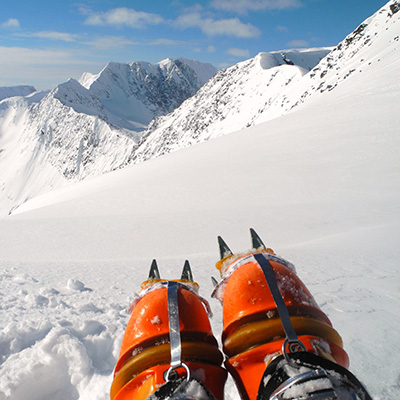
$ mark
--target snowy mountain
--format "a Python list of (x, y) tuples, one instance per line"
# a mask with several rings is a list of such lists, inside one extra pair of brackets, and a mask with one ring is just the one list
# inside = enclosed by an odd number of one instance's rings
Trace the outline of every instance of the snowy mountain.
[[(366, 75), (369, 70), (375, 68), (380, 69), (382, 74), (390, 74), (390, 64), (399, 47), (399, 20), (400, 16), (398, 12), (400, 8), (398, 1), (391, 1), (375, 14), (366, 20), (333, 49), (318, 65), (297, 84), (282, 92), (271, 106), (262, 113), (254, 122), (257, 123), (269, 120), (299, 107), (301, 104), (314, 101), (318, 97), (343, 85), (352, 85), (354, 80), (363, 79), (367, 82)], [(394, 85), (397, 80), (393, 74)]]
[[(140, 133), (154, 116), (168, 113), (197, 91), (217, 70), (211, 65), (184, 59), (167, 59), (155, 65), (137, 62), (126, 64), (110, 63), (97, 75), (84, 74), (79, 82), (73, 79), (59, 85), (49, 93), (38, 93), (23, 97), (7, 98), (0, 103), (0, 208), (0, 214), (5, 214), (28, 199), (57, 187), (63, 186), (72, 180), (81, 180), (88, 176), (100, 174), (119, 168), (130, 158), (141, 137)], [(25, 89), (2, 88), (0, 92), (6, 94), (30, 92)]]
[[(1, 293), (0, 322), (0, 400), (109, 400), (109, 390), (123, 332), (129, 317), (127, 309), (147, 274), (153, 257), (157, 259), (162, 277), (172, 279), (180, 275), (185, 258), (189, 259), (202, 296), (210, 300), (214, 316), (212, 323), (214, 334), (218, 337), (222, 330), (221, 306), (209, 297), (213, 289), (210, 276), (218, 276), (214, 264), (218, 259), (216, 236), (221, 234), (234, 252), (245, 251), (250, 247), (248, 228), (254, 227), (268, 246), (295, 264), (298, 273), (342, 337), (350, 359), (350, 370), (367, 386), (374, 400), (400, 399), (398, 356), (398, 328), (400, 324), (399, 273), (400, 210), (399, 125), (400, 82), (399, 31), (400, 2), (391, 1), (368, 21), (377, 32), (375, 44), (363, 46), (351, 60), (358, 63), (358, 54), (364, 51), (370, 58), (365, 67), (345, 78), (342, 69), (334, 72), (343, 77), (334, 90), (316, 91), (294, 109), (281, 116), (183, 150), (100, 176), (92, 177), (32, 199), (11, 215), (0, 220), (0, 271)], [(14, 120), (15, 126), (24, 121), (27, 99), (20, 99), (2, 122)], [(225, 391), (227, 400), (238, 400), (239, 396), (230, 380)]]
[(111, 114), (133, 124), (125, 127), (135, 130), (143, 130), (153, 118), (171, 112), (185, 100), (195, 94), (201, 86), (218, 71), (211, 65), (181, 58), (176, 59), (166, 59), (155, 65), (144, 62), (135, 62), (128, 64), (110, 63), (96, 76), (85, 74), (81, 77), (80, 82), (89, 92), (93, 96), (99, 100), (105, 109)]
[(244, 128), (251, 125), (253, 119), (269, 105), (286, 87), (294, 84), (304, 75), (317, 65), (321, 59), (329, 53), (330, 49), (289, 50), (269, 53), (260, 53), (255, 58), (245, 61), (225, 70), (220, 71), (211, 79), (197, 93), (169, 115), (153, 120), (144, 133), (142, 141), (133, 156), (133, 162), (139, 162), (151, 158)]
[(261, 53), (253, 59), (238, 64), (215, 75), (196, 95), (185, 102), (170, 115), (153, 120), (144, 133), (139, 147), (133, 155), (132, 162), (139, 162), (250, 126), (279, 117), (299, 107), (304, 103), (310, 102), (341, 85), (351, 85), (355, 77), (377, 66), (386, 56), (397, 51), (399, 38), (398, 17), (398, 3), (394, 2), (390, 6), (386, 6), (362, 24), (333, 49), (316, 49), (284, 51), (276, 53)]

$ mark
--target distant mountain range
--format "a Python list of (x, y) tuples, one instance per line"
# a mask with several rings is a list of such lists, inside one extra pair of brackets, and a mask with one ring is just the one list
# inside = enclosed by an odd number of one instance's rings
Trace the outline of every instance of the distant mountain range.
[(59, 85), (51, 92), (36, 92), (33, 87), (0, 88), (0, 95), (4, 98), (0, 103), (0, 209), (1, 215), (30, 198), (72, 181), (107, 172), (120, 167), (128, 162), (141, 137), (140, 133), (154, 117), (166, 114), (176, 108), (186, 99), (194, 94), (217, 70), (212, 65), (182, 58), (164, 60), (154, 65), (144, 62), (134, 62), (129, 64), (109, 63), (98, 75), (84, 74), (79, 82), (73, 79)]
[(97, 75), (86, 73), (78, 81), (71, 79), (49, 92), (36, 92), (31, 85), (0, 89), (0, 215), (6, 214), (30, 198), (68, 183), (121, 168), (132, 163), (137, 163), (281, 116), (344, 84), (351, 84), (353, 79), (363, 79), (362, 72), (370, 68), (385, 68), (380, 63), (380, 53), (394, 51), (399, 41), (398, 18), (399, 2), (393, 0), (362, 24), (334, 48), (321, 48), (260, 53), (255, 57), (218, 72), (212, 65), (182, 58), (165, 60), (155, 65), (144, 62), (133, 62), (129, 64), (110, 63)]
[(256, 57), (220, 71), (212, 78), (192, 97), (186, 101), (172, 113), (165, 116), (154, 119), (143, 134), (139, 147), (133, 155), (132, 162), (140, 162), (197, 143), (242, 129), (252, 125), (257, 117), (268, 109), (285, 89), (293, 86), (328, 54), (331, 49), (327, 48), (290, 50), (268, 53), (259, 53)]
[(351, 84), (352, 78), (363, 79), (362, 72), (379, 64), (381, 51), (394, 51), (399, 41), (398, 11), (400, 7), (398, 1), (391, 1), (374, 15), (366, 20), (334, 48), (292, 50), (259, 54), (254, 58), (219, 72), (191, 98), (169, 115), (154, 119), (143, 134), (139, 147), (133, 155), (132, 162), (140, 162), (207, 140), (276, 118), (294, 110), (343, 84)]

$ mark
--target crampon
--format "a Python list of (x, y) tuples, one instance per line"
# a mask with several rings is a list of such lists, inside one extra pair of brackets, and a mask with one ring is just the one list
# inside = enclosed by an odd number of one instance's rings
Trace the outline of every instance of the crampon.
[(212, 296), (221, 301), (223, 313), (222, 354), (212, 332), (209, 318), (211, 313), (208, 302), (199, 295), (199, 285), (194, 282), (191, 268), (187, 260), (179, 280), (161, 280), (156, 260), (152, 262), (148, 279), (142, 283), (141, 291), (131, 307), (132, 313), (124, 335), (111, 389), (111, 400), (156, 400), (161, 399), (222, 400), (228, 371), (233, 378), (243, 400), (329, 400), (372, 400), (365, 388), (348, 369), (349, 359), (343, 347), (342, 339), (324, 312), (320, 309), (307, 288), (297, 275), (293, 264), (277, 256), (272, 249), (266, 247), (255, 231), (251, 229), (252, 249), (247, 253), (234, 254), (222, 238), (218, 237), (221, 259), (216, 265), (221, 277), (220, 282), (213, 278), (214, 288)]

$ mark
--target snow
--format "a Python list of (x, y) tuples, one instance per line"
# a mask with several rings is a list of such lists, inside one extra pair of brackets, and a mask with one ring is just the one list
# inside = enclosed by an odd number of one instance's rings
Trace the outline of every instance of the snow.
[(50, 92), (33, 92), (35, 88), (27, 87), (0, 88), (0, 98), (5, 97), (0, 103), (0, 216), (6, 215), (16, 207), (27, 200), (38, 195), (66, 185), (71, 182), (117, 169), (128, 163), (141, 138), (141, 133), (154, 116), (168, 113), (197, 91), (204, 82), (215, 73), (216, 69), (208, 64), (182, 59), (169, 59), (155, 65), (143, 62), (123, 63), (109, 63), (98, 75), (84, 74), (79, 82), (72, 79), (59, 85)]
[(304, 50), (288, 50), (279, 52), (259, 53), (256, 57), (237, 64), (230, 68), (220, 71), (212, 78), (192, 97), (187, 100), (171, 114), (153, 120), (143, 134), (143, 139), (133, 155), (133, 161), (139, 162), (174, 151), (245, 128), (253, 124), (255, 119), (270, 106), (283, 90), (294, 85), (330, 51), (326, 48), (315, 48)]
[[(222, 333), (221, 305), (209, 296), (214, 289), (209, 276), (218, 276), (214, 264), (218, 260), (217, 235), (221, 235), (234, 252), (244, 251), (250, 247), (249, 227), (253, 227), (269, 247), (295, 264), (297, 272), (342, 337), (350, 359), (350, 369), (367, 387), (375, 400), (400, 398), (400, 368), (397, 352), (400, 321), (400, 298), (399, 262), (400, 224), (399, 114), (400, 84), (394, 77), (400, 76), (400, 60), (392, 37), (397, 27), (389, 20), (384, 30), (388, 36), (380, 43), (382, 54), (369, 67), (347, 78), (333, 90), (320, 93), (285, 115), (234, 133), (101, 176), (93, 177), (34, 198), (0, 221), (0, 400), (42, 399), (107, 399), (121, 339), (129, 316), (127, 309), (146, 278), (153, 258), (157, 259), (162, 278), (179, 278), (185, 259), (190, 260), (195, 280), (200, 284), (200, 294), (209, 300), (214, 314), (212, 324), (216, 337)], [(239, 400), (231, 379), (226, 388), (226, 399)], [(11, 133), (6, 138), (11, 148), (14, 139)]]

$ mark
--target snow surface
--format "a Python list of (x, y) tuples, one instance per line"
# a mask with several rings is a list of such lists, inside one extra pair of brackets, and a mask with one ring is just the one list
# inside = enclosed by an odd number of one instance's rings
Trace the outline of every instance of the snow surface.
[(273, 103), (275, 98), (281, 94), (283, 90), (296, 84), (310, 69), (314, 67), (331, 51), (327, 48), (316, 48), (299, 50), (287, 50), (279, 52), (259, 53), (256, 57), (237, 64), (225, 70), (220, 71), (212, 78), (192, 97), (187, 100), (171, 114), (153, 120), (144, 132), (139, 146), (135, 151), (132, 158), (134, 162), (140, 162), (201, 142), (227, 134), (252, 125), (255, 118)]
[[(298, 273), (342, 337), (351, 362), (350, 369), (368, 388), (375, 400), (400, 399), (400, 364), (397, 352), (400, 324), (400, 280), (399, 275), (400, 211), (399, 124), (400, 81), (400, 58), (394, 50), (334, 90), (327, 91), (282, 117), (173, 153), (78, 183), (35, 198), (21, 206), (13, 215), (0, 219), (0, 400), (107, 399), (120, 343), (129, 315), (126, 310), (148, 272), (152, 259), (157, 258), (162, 277), (175, 278), (180, 275), (185, 259), (189, 259), (202, 296), (209, 299), (214, 313), (213, 330), (218, 337), (222, 331), (221, 306), (209, 296), (212, 290), (211, 275), (217, 276), (214, 266), (218, 256), (216, 236), (221, 234), (234, 251), (243, 251), (250, 247), (248, 228), (253, 227), (278, 254), (294, 263)], [(239, 400), (231, 380), (226, 391), (227, 400)]]
[(98, 75), (84, 74), (79, 82), (73, 78), (59, 85), (50, 92), (36, 92), (23, 97), (24, 92), (30, 93), (35, 89), (30, 87), (0, 88), (0, 100), (2, 95), (8, 97), (0, 102), (0, 216), (6, 215), (16, 207), (28, 199), (75, 181), (117, 169), (128, 162), (141, 137), (140, 133), (155, 116), (170, 112), (198, 90), (216, 71), (212, 65), (182, 58), (165, 60), (158, 64), (135, 62), (129, 64), (109, 63)]

